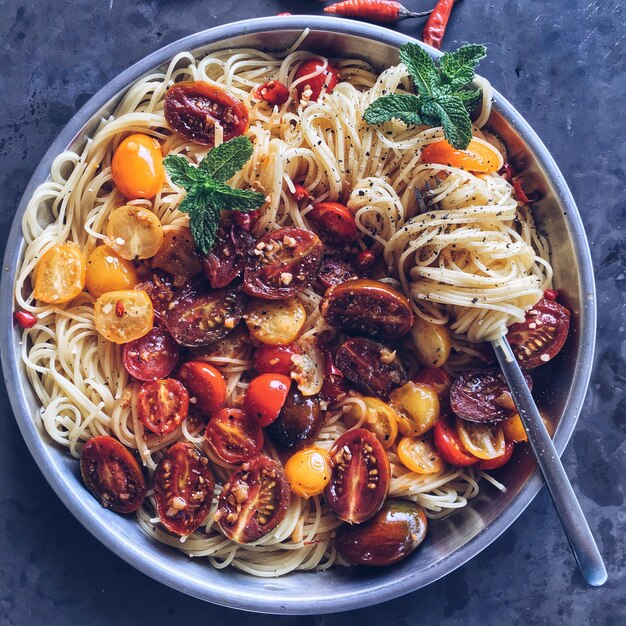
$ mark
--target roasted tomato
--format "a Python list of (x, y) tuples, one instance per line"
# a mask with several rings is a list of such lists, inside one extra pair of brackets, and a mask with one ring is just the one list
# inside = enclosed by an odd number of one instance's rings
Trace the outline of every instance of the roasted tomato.
[(235, 328), (243, 316), (246, 300), (245, 295), (237, 288), (232, 287), (216, 290), (211, 290), (203, 278), (196, 278), (191, 280), (177, 292), (169, 303), (165, 323), (170, 333), (179, 344), (188, 347), (195, 347), (213, 343), (225, 337)]
[(63, 244), (57, 244), (48, 249), (42, 256), (37, 263), (33, 294), (35, 299), (50, 304), (59, 304), (68, 302), (80, 294), (85, 285), (86, 275), (86, 263), (79, 247), (74, 241)]
[(330, 480), (332, 467), (329, 453), (325, 450), (314, 445), (300, 450), (290, 457), (285, 466), (285, 472), (291, 487), (291, 491), (299, 496), (306, 498), (321, 494)]
[(426, 163), (437, 163), (475, 172), (489, 173), (498, 171), (503, 165), (502, 155), (486, 141), (474, 138), (465, 150), (456, 149), (444, 139), (430, 144), (423, 149), (421, 155), (421, 160)]
[(224, 462), (232, 464), (239, 464), (251, 459), (261, 452), (264, 442), (264, 435), (260, 425), (242, 410), (231, 408), (226, 408), (221, 410), (210, 419), (206, 429), (206, 441), (207, 451), (210, 450)]
[(335, 202), (323, 202), (315, 205), (311, 211), (307, 213), (306, 218), (312, 228), (326, 244), (337, 246), (342, 246), (351, 243), (357, 238), (358, 234), (356, 223), (351, 211), (345, 205)]
[(219, 230), (215, 242), (202, 261), (203, 270), (211, 285), (215, 289), (225, 287), (242, 273), (254, 245), (254, 241), (248, 231), (235, 223), (222, 225)]
[(360, 338), (351, 338), (344, 342), (337, 351), (335, 359), (336, 364), (346, 378), (350, 380), (360, 391), (369, 395), (381, 397), (387, 396), (392, 389), (401, 385), (407, 380), (407, 375), (404, 367), (394, 352), (382, 344), (368, 339)]
[(435, 446), (440, 456), (448, 463), (454, 466), (460, 467), (469, 466), (477, 463), (479, 459), (465, 450), (458, 436), (454, 427), (450, 425), (447, 419), (438, 419), (438, 421), (433, 429)]
[[(458, 416), (466, 420), (476, 422), (499, 422), (511, 416), (515, 409), (510, 405), (511, 401), (510, 393), (506, 382), (501, 372), (495, 369), (486, 369), (482, 370), (470, 369), (455, 379), (450, 392), (450, 400), (452, 411)], [(532, 389), (532, 381), (529, 375), (525, 375), (528, 386)]]
[(173, 295), (174, 291), (171, 277), (167, 273), (160, 270), (153, 270), (147, 277), (136, 285), (134, 289), (142, 290), (146, 292), (153, 304), (154, 316), (157, 321), (163, 322), (167, 311), (167, 307)]
[(195, 243), (188, 227), (167, 227), (164, 231), (162, 244), (152, 261), (152, 267), (166, 271), (173, 276), (174, 284), (179, 286), (186, 282), (189, 278), (199, 273), (202, 269), (200, 258), (197, 253)]
[(139, 380), (146, 381), (162, 379), (168, 376), (177, 365), (179, 356), (179, 347), (168, 332), (157, 326), (142, 337), (124, 345), (122, 358), (123, 364), (128, 373)]
[(440, 401), (449, 400), (450, 389), (453, 381), (450, 375), (443, 368), (427, 368), (420, 371), (413, 379), (414, 382), (428, 385), (434, 389), (438, 396)]
[(509, 327), (507, 336), (514, 353), (523, 369), (532, 369), (548, 362), (555, 357), (562, 348), (569, 332), (570, 314), (569, 310), (553, 300), (543, 298), (527, 313), (525, 321)]
[(354, 429), (347, 432), (337, 439), (330, 452), (333, 465), (331, 480), (325, 491), (325, 498), (332, 511), (341, 519), (351, 524), (360, 524), (373, 516), (380, 510), (389, 491), (391, 476), (389, 460), (383, 447), (373, 433), (364, 429)]
[(179, 442), (169, 448), (156, 468), (154, 478), (154, 493), (161, 522), (169, 531), (180, 536), (187, 536), (196, 530), (206, 518), (211, 507), (214, 489), (214, 479), (209, 467), (207, 457), (201, 454), (191, 443)]
[(255, 368), (259, 374), (268, 373), (275, 373), (290, 376), (294, 368), (293, 356), (301, 354), (301, 350), (297, 344), (288, 344), (290, 345), (279, 346), (263, 345), (256, 351), (254, 360)]
[(338, 529), (335, 545), (340, 554), (355, 565), (381, 566), (391, 565), (407, 557), (416, 550), (425, 538), (427, 531), (427, 519), (422, 509), (415, 503), (404, 500), (388, 500), (380, 511), (371, 520), (359, 525), (343, 525)]
[(233, 473), (224, 486), (219, 498), (218, 508), (215, 519), (221, 529), (228, 538), (238, 543), (248, 543), (256, 541), (270, 532), (283, 520), (290, 501), (290, 488), (281, 465), (267, 456), (261, 455), (245, 463)]
[(309, 100), (313, 101), (317, 101), (322, 93), (331, 93), (339, 81), (340, 76), (338, 70), (328, 62), (325, 68), (323, 59), (318, 58), (308, 60), (302, 63), (295, 76), (295, 81), (303, 80), (296, 86), (301, 99), (306, 90), (310, 90)]
[(81, 473), (84, 483), (100, 503), (104, 507), (119, 513), (128, 513), (136, 511), (141, 505), (146, 494), (146, 484), (140, 466), (130, 451), (117, 440), (109, 436), (98, 436), (91, 439), (84, 445), (81, 453), (80, 464)]
[(106, 229), (108, 242), (112, 249), (123, 258), (129, 260), (152, 258), (161, 247), (164, 238), (162, 225), (157, 215), (145, 207), (126, 205), (118, 208), (111, 213)]
[(289, 99), (290, 95), (289, 89), (282, 83), (276, 80), (272, 80), (259, 86), (255, 91), (255, 97), (265, 101), (272, 105), (281, 106)]
[(291, 379), (287, 376), (279, 374), (273, 374), (267, 373), (256, 377), (249, 384), (244, 401), (244, 409), (247, 414), (263, 427), (267, 426), (276, 420), (287, 398), (291, 383)]
[(342, 284), (349, 280), (357, 278), (356, 272), (353, 266), (346, 260), (336, 255), (324, 255), (317, 278), (324, 287), (330, 287)]
[(246, 267), (244, 274), (244, 291), (249, 295), (271, 300), (278, 300), (290, 298), (312, 283), (316, 276), (321, 262), (323, 246), (321, 241), (313, 232), (293, 227), (286, 227), (267, 233), (256, 245), (253, 262)]
[(151, 300), (145, 292), (137, 290), (122, 290), (108, 292), (99, 297), (94, 304), (94, 326), (104, 338), (118, 344), (123, 344), (142, 337), (148, 333), (153, 327), (154, 317)]
[(490, 460), (502, 456), (505, 452), (505, 439), (503, 431), (499, 425), (470, 422), (457, 418), (455, 424), (457, 434), (461, 443), (466, 451), (479, 459)]
[(432, 323), (417, 316), (411, 330), (411, 335), (416, 355), (420, 365), (430, 368), (440, 368), (447, 360), (451, 351), (451, 343), (449, 331), (445, 325)]
[(300, 354), (296, 354), (291, 358), (294, 365), (291, 373), (291, 377), (296, 383), (301, 393), (305, 396), (310, 396), (318, 394), (321, 390), (324, 382), (324, 356), (319, 347), (317, 342), (314, 338), (310, 338), (300, 339), (296, 344), (300, 350)]
[(137, 275), (133, 264), (119, 256), (108, 246), (103, 245), (95, 248), (90, 255), (87, 264), (85, 285), (90, 294), (96, 298), (109, 291), (125, 290), (134, 288), (137, 282)]
[(189, 396), (187, 390), (177, 379), (163, 379), (143, 383), (137, 397), (139, 420), (152, 432), (161, 436), (169, 434), (178, 428), (187, 415), (189, 403)]
[(289, 391), (283, 406), (277, 418), (267, 427), (266, 431), (274, 444), (282, 449), (296, 450), (313, 443), (322, 427), (323, 419), (318, 398), (314, 396), (304, 397), (296, 387), (292, 387)]
[(217, 369), (211, 365), (202, 361), (190, 361), (182, 365), (178, 373), (178, 377), (188, 390), (190, 395), (190, 400), (195, 406), (199, 410), (211, 415), (218, 411), (223, 405), (226, 399), (227, 392), (226, 385), (223, 375)]
[(200, 144), (211, 146), (215, 144), (215, 131), (218, 122), (223, 130), (223, 140), (227, 141), (233, 138), (244, 134), (248, 127), (248, 110), (242, 102), (222, 89), (208, 83), (200, 81), (196, 82), (181, 82), (170, 87), (165, 96), (165, 118), (169, 126), (179, 135), (189, 141)]
[(391, 403), (397, 413), (398, 429), (404, 435), (415, 437), (422, 435), (434, 426), (440, 414), (440, 408), (438, 396), (435, 390), (431, 387), (422, 383), (416, 383), (409, 381), (404, 385), (391, 391), (390, 396)]
[(514, 442), (506, 442), (505, 449), (503, 454), (497, 457), (490, 459), (482, 459), (476, 464), (476, 468), (484, 471), (498, 469), (505, 465), (512, 457), (514, 450)]
[(217, 342), (209, 345), (189, 349), (195, 360), (201, 360), (210, 362), (217, 358), (242, 359), (246, 358), (251, 347), (250, 342), (250, 337), (244, 324), (240, 323), (235, 329), (224, 338)]
[(413, 324), (414, 316), (408, 299), (396, 290), (381, 282), (367, 279), (357, 279), (332, 287), (327, 291), (321, 304), (322, 315), (331, 325), (349, 334), (363, 334), (382, 339), (397, 339), (409, 332)]
[(350, 410), (344, 414), (344, 420), (348, 426), (353, 427), (360, 423), (360, 427), (367, 429), (374, 433), (381, 443), (386, 449), (394, 445), (398, 432), (398, 417), (396, 411), (389, 405), (378, 398), (370, 397), (363, 397), (361, 400), (365, 406), (365, 416), (363, 413), (361, 406), (355, 403), (350, 406)]
[(445, 466), (442, 458), (434, 449), (429, 439), (422, 437), (417, 438), (405, 436), (401, 438), (398, 444), (397, 451), (400, 460), (405, 467), (414, 473), (423, 474), (431, 474), (443, 471)]
[(291, 298), (286, 300), (270, 301), (255, 298), (250, 300), (246, 309), (246, 323), (251, 335), (260, 342), (270, 345), (287, 345), (296, 340), (306, 320), (306, 310), (297, 298)]

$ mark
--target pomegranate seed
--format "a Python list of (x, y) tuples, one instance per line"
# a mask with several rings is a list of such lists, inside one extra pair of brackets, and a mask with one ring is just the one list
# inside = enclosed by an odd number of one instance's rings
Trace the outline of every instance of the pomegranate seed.
[(124, 305), (121, 301), (117, 301), (115, 308), (115, 312), (118, 318), (119, 317), (123, 317), (125, 309), (124, 310)]
[(28, 329), (33, 327), (37, 323), (38, 319), (33, 313), (25, 311), (15, 311), (13, 315), (15, 321), (20, 325), (22, 329)]

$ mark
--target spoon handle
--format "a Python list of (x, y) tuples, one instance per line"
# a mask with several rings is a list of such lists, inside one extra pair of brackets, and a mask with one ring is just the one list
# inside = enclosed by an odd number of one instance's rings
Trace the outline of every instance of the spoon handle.
[(583, 576), (589, 585), (600, 586), (607, 581), (607, 572), (599, 551), (586, 519), (559, 457), (545, 426), (517, 361), (513, 355), (508, 339), (504, 338), (492, 342), (495, 353), (528, 436), (529, 441), (553, 500), (570, 545)]

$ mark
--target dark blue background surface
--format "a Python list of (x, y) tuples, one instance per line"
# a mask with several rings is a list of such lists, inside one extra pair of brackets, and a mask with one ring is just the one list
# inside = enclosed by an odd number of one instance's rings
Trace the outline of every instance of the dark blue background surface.
[[(625, 13), (621, 0), (465, 0), (454, 10), (444, 48), (451, 49), (467, 41), (487, 43), (490, 55), (480, 69), (529, 121), (554, 155), (577, 200), (590, 240), (598, 285), (599, 337), (594, 376), (578, 427), (563, 458), (606, 560), (610, 581), (604, 588), (588, 589), (581, 580), (545, 488), (512, 528), (469, 564), (427, 588), (387, 604), (342, 615), (312, 618), (257, 616), (211, 606), (164, 587), (128, 566), (93, 539), (60, 503), (33, 462), (15, 425), (3, 385), (0, 399), (0, 624), (230, 624), (403, 625), (422, 624), (581, 624), (617, 625), (626, 623), (626, 511), (625, 500), (626, 452), (626, 349), (624, 291), (626, 276), (626, 246), (623, 225), (626, 215), (626, 141)], [(321, 4), (315, 1), (113, 0), (4, 0), (0, 5), (0, 236), (3, 248), (16, 205), (34, 168), (57, 133), (85, 101), (116, 74), (155, 49), (190, 33), (232, 20), (281, 12), (321, 13)], [(415, 11), (431, 7), (435, 0), (406, 0), (406, 5)], [(408, 21), (398, 27), (406, 33), (419, 35), (422, 22)]]

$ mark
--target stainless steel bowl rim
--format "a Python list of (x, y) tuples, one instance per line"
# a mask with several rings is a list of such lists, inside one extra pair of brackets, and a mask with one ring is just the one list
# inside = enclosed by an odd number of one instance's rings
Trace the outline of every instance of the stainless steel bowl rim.
[[(2, 365), (11, 405), (28, 448), (46, 478), (59, 497), (81, 523), (106, 546), (131, 565), (162, 583), (203, 600), (226, 606), (255, 612), (300, 614), (327, 613), (359, 608), (389, 600), (427, 585), (459, 567), (490, 544), (515, 521), (541, 489), (543, 482), (536, 469), (516, 498), (489, 526), (462, 547), (425, 570), (417, 577), (408, 575), (394, 576), (354, 592), (329, 586), (325, 594), (309, 595), (305, 592), (277, 596), (260, 583), (257, 594), (231, 585), (209, 584), (178, 572), (163, 555), (143, 550), (121, 535), (112, 533), (103, 516), (83, 507), (83, 499), (91, 497), (84, 488), (62, 472), (54, 457), (51, 443), (42, 439), (32, 418), (22, 389), (29, 384), (23, 375), (18, 352), (14, 347), (19, 339), (12, 323), (13, 288), (22, 242), (21, 219), (29, 199), (36, 187), (47, 179), (53, 159), (72, 142), (81, 129), (106, 102), (147, 72), (159, 66), (181, 51), (192, 50), (244, 34), (283, 30), (313, 29), (368, 38), (396, 47), (415, 39), (388, 29), (338, 18), (306, 16), (281, 16), (246, 20), (212, 28), (181, 39), (162, 48), (139, 61), (113, 79), (82, 107), (59, 134), (37, 167), (24, 193), (11, 228), (4, 258), (2, 284), (0, 290)], [(574, 248), (580, 263), (580, 277), (583, 301), (580, 314), (579, 359), (574, 375), (573, 388), (555, 438), (555, 447), (562, 453), (573, 432), (587, 389), (591, 373), (596, 331), (595, 287), (590, 252), (581, 219), (572, 196), (562, 175), (547, 149), (529, 125), (507, 100), (494, 90), (494, 106), (518, 132), (538, 158), (556, 192), (558, 200), (567, 212), (566, 219), (572, 234)]]

